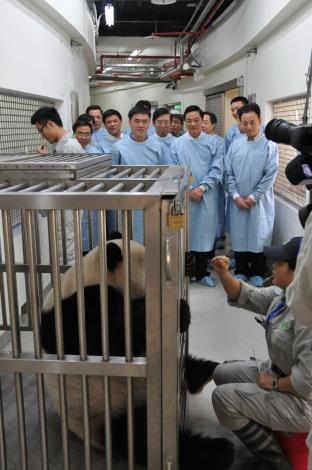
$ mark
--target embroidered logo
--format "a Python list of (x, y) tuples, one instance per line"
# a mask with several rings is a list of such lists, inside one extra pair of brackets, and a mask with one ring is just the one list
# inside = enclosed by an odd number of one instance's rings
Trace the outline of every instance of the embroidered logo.
[(280, 329), (283, 331), (288, 331), (289, 329), (289, 324), (288, 322), (284, 320), (284, 321), (281, 322)]

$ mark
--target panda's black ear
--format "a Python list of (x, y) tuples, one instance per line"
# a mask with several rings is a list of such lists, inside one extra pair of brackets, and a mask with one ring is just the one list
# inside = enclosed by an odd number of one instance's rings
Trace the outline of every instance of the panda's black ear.
[(117, 244), (113, 243), (107, 243), (106, 247), (107, 253), (107, 267), (109, 271), (113, 272), (116, 268), (118, 263), (122, 262), (123, 259), (121, 250)]
[(121, 233), (117, 231), (112, 231), (114, 232), (111, 232), (108, 236), (107, 240), (122, 239), (122, 235)]

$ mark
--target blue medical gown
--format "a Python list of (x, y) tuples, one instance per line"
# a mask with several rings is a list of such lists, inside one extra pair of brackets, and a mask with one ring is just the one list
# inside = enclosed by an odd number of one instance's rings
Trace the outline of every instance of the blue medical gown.
[(116, 142), (112, 150), (112, 165), (160, 165), (167, 164), (167, 160), (163, 150), (161, 144), (151, 138), (147, 138), (144, 142), (137, 142), (129, 136), (125, 134), (124, 138)]
[(223, 160), (224, 156), (223, 149), (218, 140), (217, 136), (201, 133), (199, 137), (194, 139), (188, 132), (174, 141), (171, 147), (172, 158), (169, 162), (173, 164), (184, 164), (189, 166), (192, 176), (192, 181), (190, 185), (190, 189), (196, 188), (200, 185), (206, 185), (207, 189), (203, 194), (201, 201), (197, 202), (190, 200), (190, 247), (191, 251), (206, 252), (213, 249), (217, 230), (218, 218), (218, 194), (217, 185), (222, 180), (223, 172)]
[(93, 146), (89, 144), (90, 145), (85, 146), (84, 148), (84, 152), (87, 153), (100, 153), (100, 150), (96, 147)]
[(106, 129), (102, 127), (102, 128), (93, 131), (91, 139), (91, 145), (97, 148), (99, 148), (99, 146), (101, 141), (107, 133), (107, 131)]
[(97, 146), (101, 152), (106, 153), (112, 153), (113, 148), (115, 144), (120, 140), (122, 139), (117, 139), (117, 138), (111, 135), (107, 132), (106, 133), (106, 134), (100, 137), (99, 141), (97, 145)]
[(160, 137), (155, 133), (150, 137), (151, 141), (155, 141), (156, 143), (161, 145), (166, 162), (171, 158), (171, 147), (172, 143), (177, 139), (171, 134), (169, 134), (165, 137)]
[(227, 153), (232, 142), (242, 137), (243, 135), (240, 131), (238, 125), (236, 124), (232, 125), (227, 131), (225, 135), (225, 150)]
[[(276, 144), (266, 139), (263, 134), (258, 140), (248, 141), (245, 135), (232, 143), (225, 159), (225, 180), (226, 188), (229, 194), (230, 230), (231, 243), (234, 251), (259, 253), (263, 251), (263, 246), (271, 243), (275, 212), (273, 186), (278, 168), (278, 149)], [(236, 192), (244, 198), (252, 194), (257, 202), (249, 209), (239, 209), (232, 198)]]
[[(123, 139), (117, 142), (114, 146), (112, 153), (112, 165), (163, 165), (168, 163), (161, 145), (156, 141), (149, 138), (142, 142), (138, 142), (134, 140), (126, 134)], [(141, 210), (136, 210), (133, 214), (133, 239), (140, 243), (144, 243), (144, 218)]]

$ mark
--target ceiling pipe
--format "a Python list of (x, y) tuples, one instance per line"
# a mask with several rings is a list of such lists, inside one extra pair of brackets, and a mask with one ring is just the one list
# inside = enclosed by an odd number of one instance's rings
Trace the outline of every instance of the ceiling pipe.
[(130, 82), (128, 81), (136, 82), (157, 83), (161, 83), (161, 82), (166, 83), (170, 83), (173, 81), (169, 79), (160, 80), (159, 78), (147, 77), (139, 77), (141, 78), (136, 77), (130, 78), (122, 76), (105, 76), (96, 74), (92, 76), (91, 80), (102, 81), (125, 81)]

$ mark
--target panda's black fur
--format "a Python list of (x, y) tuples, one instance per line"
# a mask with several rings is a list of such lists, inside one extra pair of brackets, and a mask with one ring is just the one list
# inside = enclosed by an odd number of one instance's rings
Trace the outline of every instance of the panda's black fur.
[[(233, 459), (233, 446), (228, 440), (221, 438), (212, 438), (193, 434), (188, 431), (181, 431), (179, 436), (180, 444), (180, 470), (224, 470), (230, 467)], [(111, 240), (107, 245), (109, 338), (110, 356), (125, 356), (123, 294), (114, 274), (122, 264), (121, 240)], [(97, 248), (84, 257), (84, 268), (87, 279), (84, 290), (86, 319), (87, 355), (102, 355), (101, 330), (100, 293), (98, 272), (93, 265), (98, 256)], [(77, 300), (74, 275), (76, 271), (72, 268), (65, 274), (62, 284), (62, 298), (64, 354), (79, 355), (79, 342)], [(126, 379), (119, 377), (111, 377), (112, 435), (113, 450), (117, 455), (127, 456)], [(135, 458), (138, 463), (146, 465), (146, 392), (144, 379), (134, 379)], [(104, 447), (104, 402), (102, 377), (89, 377), (89, 389), (91, 442), (96, 447)], [(140, 289), (140, 276), (134, 288), (135, 298), (131, 299), (132, 317), (133, 351), (134, 356), (144, 356), (146, 351), (145, 336), (145, 299)], [(69, 421), (69, 428), (83, 439), (83, 428), (81, 380), (80, 376), (67, 376), (66, 383)], [(185, 362), (185, 377), (188, 388), (192, 393), (198, 392), (211, 376), (216, 363), (196, 359), (187, 355)], [(52, 354), (56, 354), (56, 339), (53, 294), (51, 291), (44, 304), (40, 330), (42, 345), (46, 352)], [(187, 302), (180, 300), (180, 327), (182, 332), (187, 330), (190, 322), (190, 312)], [(47, 386), (53, 402), (58, 409), (58, 383), (56, 375), (47, 376)], [(140, 257), (145, 256), (137, 242), (131, 241), (130, 251), (131, 257), (138, 250)], [(140, 258), (137, 269), (141, 269), (142, 262)], [(95, 271), (89, 277), (88, 269)], [(145, 277), (141, 279), (145, 286)]]

